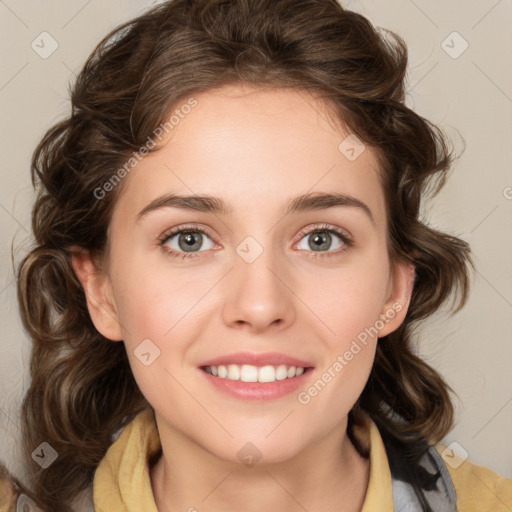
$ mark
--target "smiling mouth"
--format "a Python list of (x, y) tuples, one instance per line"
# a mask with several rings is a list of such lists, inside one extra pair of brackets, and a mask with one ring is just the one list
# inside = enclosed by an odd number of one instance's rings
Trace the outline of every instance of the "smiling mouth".
[(284, 365), (271, 365), (261, 366), (228, 364), (230, 365), (207, 366), (201, 367), (204, 372), (215, 377), (235, 381), (250, 382), (269, 383), (283, 380), (292, 379), (301, 375), (310, 369), (307, 367), (299, 367)]

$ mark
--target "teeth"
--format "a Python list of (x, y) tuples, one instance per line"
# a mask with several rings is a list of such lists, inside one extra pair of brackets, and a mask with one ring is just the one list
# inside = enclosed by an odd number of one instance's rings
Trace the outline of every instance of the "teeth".
[(229, 365), (227, 371), (227, 378), (230, 380), (239, 380), (241, 375), (240, 368), (236, 365)]
[(279, 366), (278, 366), (275, 372), (275, 376), (276, 380), (283, 380), (287, 378), (287, 368), (285, 365), (281, 365)]
[(240, 375), (240, 380), (244, 382), (257, 382), (258, 380), (258, 368), (254, 366), (248, 365), (243, 365), (241, 366)]
[(263, 383), (268, 382), (272, 382), (276, 380), (276, 371), (274, 367), (270, 365), (266, 365), (268, 366), (261, 367), (258, 371), (258, 381)]
[(214, 376), (221, 378), (226, 378), (230, 380), (240, 380), (244, 382), (257, 382), (264, 383), (278, 381), (302, 375), (306, 369), (300, 367), (281, 365), (276, 366), (268, 365), (260, 367), (249, 365), (241, 365), (229, 364), (231, 365), (208, 366), (204, 368), (205, 372)]

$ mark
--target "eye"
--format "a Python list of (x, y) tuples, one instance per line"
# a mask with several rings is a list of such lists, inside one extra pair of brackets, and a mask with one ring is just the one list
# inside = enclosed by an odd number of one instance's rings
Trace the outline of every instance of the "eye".
[(338, 255), (348, 250), (354, 244), (349, 235), (339, 229), (327, 225), (323, 225), (308, 231), (307, 230), (301, 231), (300, 235), (302, 238), (297, 247), (303, 250), (311, 251), (316, 254), (310, 255), (313, 257), (326, 257)]
[[(196, 252), (203, 252), (198, 249), (211, 249), (214, 243), (204, 229), (197, 227), (182, 227), (164, 233), (160, 239), (160, 245), (166, 254), (172, 257), (178, 257), (181, 253), (182, 259), (196, 256)], [(205, 248), (205, 239), (209, 240)]]
[[(159, 244), (166, 255), (175, 258), (181, 256), (182, 259), (190, 258), (198, 256), (205, 250), (212, 249), (214, 244), (211, 238), (205, 230), (197, 226), (183, 226), (166, 232), (159, 238)], [(304, 230), (300, 232), (301, 241), (297, 244), (297, 248), (309, 252), (311, 257), (327, 257), (339, 255), (345, 252), (352, 247), (353, 242), (350, 236), (339, 228), (335, 228), (328, 225), (322, 225), (310, 230)]]

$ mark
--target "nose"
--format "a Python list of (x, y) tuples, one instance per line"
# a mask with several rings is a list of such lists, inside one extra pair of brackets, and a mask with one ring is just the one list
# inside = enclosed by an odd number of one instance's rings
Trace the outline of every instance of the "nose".
[(289, 270), (289, 266), (270, 249), (266, 249), (253, 261), (245, 256), (243, 252), (235, 255), (234, 266), (224, 283), (225, 289), (225, 299), (222, 310), (223, 319), (226, 325), (234, 328), (246, 330), (255, 333), (260, 333), (270, 329), (277, 331), (284, 329), (295, 321), (296, 313), (296, 296), (293, 291), (293, 279)]

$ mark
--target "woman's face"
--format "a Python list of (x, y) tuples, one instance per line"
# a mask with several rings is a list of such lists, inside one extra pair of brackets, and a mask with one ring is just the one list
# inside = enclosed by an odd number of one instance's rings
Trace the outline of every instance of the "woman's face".
[[(386, 248), (386, 212), (375, 153), (327, 121), (323, 104), (304, 93), (287, 90), (262, 90), (228, 86), (194, 96), (197, 106), (181, 110), (160, 151), (144, 157), (129, 174), (111, 218), (109, 267), (96, 298), (101, 307), (88, 303), (97, 329), (110, 339), (124, 341), (136, 383), (155, 410), (164, 431), (182, 436), (218, 457), (236, 462), (249, 455), (270, 462), (288, 459), (330, 435), (344, 435), (347, 415), (362, 391), (372, 368), (377, 339), (397, 328), (406, 314), (413, 273), (398, 265), (393, 276)], [(176, 200), (177, 196), (212, 196), (213, 200)], [(184, 228), (190, 233), (170, 233)]]

